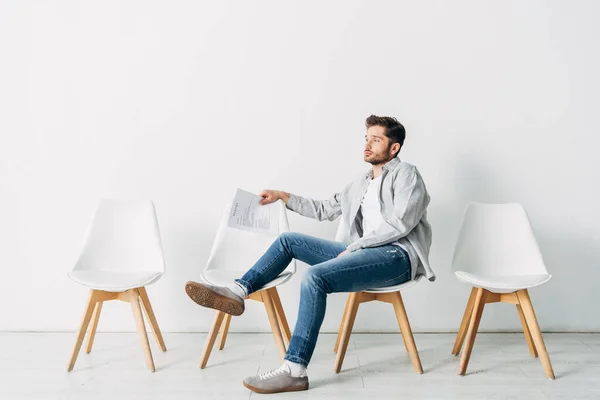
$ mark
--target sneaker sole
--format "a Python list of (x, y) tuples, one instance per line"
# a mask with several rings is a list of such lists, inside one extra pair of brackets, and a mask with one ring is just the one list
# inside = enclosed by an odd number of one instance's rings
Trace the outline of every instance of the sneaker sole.
[(186, 284), (185, 289), (188, 296), (197, 304), (209, 308), (224, 312), (233, 316), (239, 316), (244, 312), (244, 308), (242, 304), (236, 302), (230, 298), (217, 293), (206, 287), (195, 282), (190, 281)]
[(309, 389), (308, 381), (305, 385), (300, 386), (296, 386), (279, 389), (267, 390), (262, 389), (254, 387), (255, 386), (250, 385), (243, 381), (243, 385), (247, 388), (257, 393), (262, 394), (271, 394), (287, 392), (304, 391)]

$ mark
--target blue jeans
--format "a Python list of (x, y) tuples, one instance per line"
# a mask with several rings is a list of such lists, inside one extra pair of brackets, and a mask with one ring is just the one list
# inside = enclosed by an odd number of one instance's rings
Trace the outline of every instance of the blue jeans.
[(257, 290), (278, 276), (294, 258), (313, 266), (306, 271), (301, 284), (301, 296), (298, 317), (285, 359), (305, 366), (309, 364), (317, 341), (318, 333), (325, 315), (327, 294), (338, 292), (354, 292), (404, 283), (411, 279), (411, 268), (408, 254), (400, 246), (392, 245), (361, 249), (338, 258), (335, 258), (347, 248), (343, 243), (321, 239), (302, 234), (286, 232), (280, 235), (261, 258), (257, 262), (242, 278), (235, 280), (246, 288), (249, 294)]

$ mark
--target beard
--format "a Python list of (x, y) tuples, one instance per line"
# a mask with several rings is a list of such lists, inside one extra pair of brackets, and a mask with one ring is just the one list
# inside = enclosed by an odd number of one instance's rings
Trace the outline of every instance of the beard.
[(373, 153), (369, 156), (365, 155), (364, 160), (364, 161), (374, 165), (380, 164), (388, 161), (388, 159), (387, 154), (379, 153)]

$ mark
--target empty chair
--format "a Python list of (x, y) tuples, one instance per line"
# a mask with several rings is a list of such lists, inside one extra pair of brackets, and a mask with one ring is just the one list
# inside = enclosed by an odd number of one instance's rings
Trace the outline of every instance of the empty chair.
[(529, 288), (536, 287), (548, 281), (552, 277), (547, 271), (525, 209), (519, 203), (493, 204), (470, 203), (467, 208), (454, 252), (452, 269), (457, 279), (473, 287), (469, 298), (452, 353), (458, 356), (466, 335), (466, 344), (459, 365), (459, 374), (464, 375), (467, 367), (484, 307), (486, 303), (503, 302), (515, 304), (520, 318), (531, 355), (535, 357), (539, 356), (546, 374), (550, 379), (554, 379), (554, 374), (528, 292)]
[(143, 308), (160, 349), (166, 352), (166, 347), (146, 291), (145, 287), (157, 281), (165, 273), (165, 266), (159, 229), (153, 202), (147, 201), (102, 200), (99, 205), (87, 233), (85, 243), (75, 266), (68, 276), (74, 281), (91, 289), (89, 298), (67, 371), (72, 371), (86, 333), (88, 333), (87, 353), (91, 352), (103, 302), (111, 300), (120, 300), (130, 303), (145, 356), (147, 366), (151, 371), (155, 370), (142, 313)]
[[(395, 312), (406, 350), (409, 354), (415, 371), (419, 374), (423, 373), (421, 362), (404, 305), (400, 291), (410, 287), (414, 285), (420, 281), (421, 275), (415, 279), (399, 285), (381, 288), (374, 288), (366, 291), (350, 293), (348, 298), (340, 327), (334, 348), (334, 350), (337, 354), (335, 363), (334, 372), (338, 373), (340, 372), (359, 305), (362, 303), (373, 301), (378, 301), (392, 304)], [(347, 227), (342, 221), (338, 227), (336, 237), (336, 241), (342, 242)]]
[[(201, 276), (202, 280), (217, 286), (224, 286), (231, 285), (236, 278), (241, 278), (246, 271), (267, 251), (278, 235), (261, 234), (228, 227), (229, 213), (231, 206), (227, 205), (223, 214), (209, 258), (204, 271)], [(278, 277), (248, 296), (249, 299), (255, 300), (264, 304), (270, 324), (281, 358), (285, 357), (286, 347), (291, 339), (291, 332), (276, 287), (288, 281), (296, 271), (296, 263), (293, 259), (289, 265)], [(214, 319), (208, 335), (200, 362), (200, 368), (205, 368), (220, 328), (221, 329), (220, 350), (224, 347), (231, 319), (231, 315), (216, 310)], [(289, 232), (289, 225), (286, 212), (285, 204), (281, 200), (261, 207), (269, 207), (279, 215), (279, 223), (278, 234)]]

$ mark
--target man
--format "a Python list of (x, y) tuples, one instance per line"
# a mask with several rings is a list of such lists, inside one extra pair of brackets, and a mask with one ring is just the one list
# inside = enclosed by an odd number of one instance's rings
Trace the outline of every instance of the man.
[(428, 257), (432, 238), (431, 229), (426, 217), (426, 209), (430, 200), (424, 183), (416, 167), (401, 161), (397, 156), (405, 140), (405, 128), (395, 118), (372, 116), (366, 118), (364, 160), (372, 165), (371, 169), (328, 200), (319, 201), (280, 191), (266, 190), (260, 193), (262, 205), (282, 199), (289, 209), (309, 218), (334, 220), (341, 215), (349, 229), (345, 243), (326, 240), (297, 233), (285, 233), (279, 236), (257, 263), (228, 287), (218, 287), (205, 283), (187, 282), (186, 292), (197, 304), (236, 315), (243, 313), (245, 298), (279, 275), (294, 258), (310, 265), (301, 283), (301, 297), (297, 323), (282, 366), (271, 371), (244, 380), (244, 386), (258, 393), (276, 393), (309, 389), (306, 371), (315, 347), (319, 330), (325, 314), (327, 293), (352, 292), (401, 284), (412, 279), (417, 275), (424, 275), (431, 281), (435, 280), (435, 275), (429, 265)]

